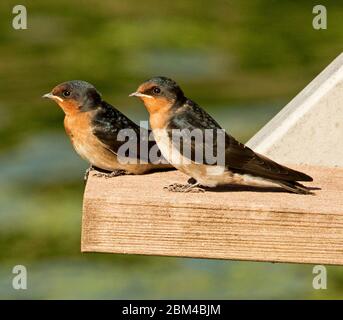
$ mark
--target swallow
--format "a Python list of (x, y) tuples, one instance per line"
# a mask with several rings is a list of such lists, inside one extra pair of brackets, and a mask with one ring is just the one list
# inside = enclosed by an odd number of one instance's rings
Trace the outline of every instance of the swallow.
[[(147, 157), (140, 157), (140, 144), (141, 130), (147, 130), (141, 128), (110, 104), (101, 99), (101, 95), (93, 85), (88, 82), (77, 80), (62, 83), (53, 88), (51, 92), (42, 96), (56, 102), (65, 113), (64, 124), (65, 130), (76, 152), (91, 165), (84, 176), (86, 181), (90, 170), (99, 169), (106, 172), (96, 174), (99, 176), (112, 177), (127, 174), (143, 174), (153, 170), (163, 169), (171, 167), (169, 164), (152, 164)], [(126, 142), (118, 139), (118, 135), (121, 129), (131, 129), (137, 136), (137, 151), (133, 155), (136, 161), (124, 163), (118, 160), (118, 150)], [(155, 146), (157, 148), (155, 141), (148, 141), (148, 146), (149, 150)]]
[[(184, 192), (204, 191), (203, 187), (215, 187), (219, 185), (234, 184), (258, 186), (278, 186), (290, 192), (300, 194), (311, 194), (310, 190), (297, 181), (314, 181), (311, 177), (301, 172), (293, 170), (255, 152), (224, 131), (214, 119), (196, 103), (185, 96), (182, 90), (176, 82), (166, 77), (154, 77), (140, 85), (136, 92), (129, 96), (136, 96), (142, 100), (150, 115), (150, 124), (156, 142), (164, 157), (179, 170), (190, 177), (187, 185), (173, 184), (166, 188), (171, 191)], [(222, 147), (218, 149), (224, 160), (219, 164), (204, 159), (200, 161), (194, 156), (197, 148), (201, 150), (199, 144), (209, 144), (203, 140), (195, 140), (189, 135), (195, 131), (205, 133), (209, 129), (215, 132), (223, 132)], [(183, 142), (188, 142), (191, 152), (184, 152), (186, 148), (179, 148), (180, 144), (175, 143), (173, 133), (184, 130)], [(212, 148), (218, 146), (216, 139), (212, 139)]]

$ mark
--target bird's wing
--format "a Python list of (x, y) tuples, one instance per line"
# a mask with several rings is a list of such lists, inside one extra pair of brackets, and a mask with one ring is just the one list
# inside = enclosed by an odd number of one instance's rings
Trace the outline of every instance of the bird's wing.
[[(203, 146), (199, 149), (203, 151), (202, 163), (212, 165), (213, 163), (208, 162), (205, 153), (206, 149), (210, 148), (214, 157), (218, 155), (225, 153), (225, 166), (229, 169), (237, 173), (248, 174), (274, 180), (295, 181), (312, 181), (312, 178), (307, 175), (278, 164), (270, 159), (255, 152), (226, 133), (224, 133), (218, 123), (207, 113), (193, 102), (188, 99), (184, 106), (172, 118), (168, 127), (169, 135), (174, 137), (175, 133), (171, 129), (187, 129), (190, 133), (193, 130), (202, 130), (204, 138), (206, 135), (205, 129), (214, 129), (212, 140), (203, 139)], [(187, 150), (191, 149), (191, 153), (186, 154), (183, 149), (179, 150), (182, 154), (193, 161), (197, 162), (196, 154), (197, 150), (195, 141), (191, 136), (187, 136), (187, 131), (181, 134), (181, 143)], [(224, 135), (221, 146), (217, 144), (217, 136), (220, 131)]]
[[(141, 159), (140, 149), (141, 139), (148, 139), (148, 134), (140, 136), (140, 127), (115, 108), (103, 101), (92, 121), (93, 133), (102, 143), (106, 148), (118, 156), (118, 149), (130, 140), (133, 142), (131, 149), (130, 157), (137, 159)], [(147, 141), (150, 147), (155, 142)], [(129, 154), (124, 155), (129, 157)], [(126, 131), (120, 131), (124, 129)]]
[(273, 180), (292, 181), (312, 181), (313, 179), (309, 176), (303, 173), (281, 165), (262, 155), (256, 153), (246, 146), (240, 143), (231, 136), (227, 134), (225, 145), (226, 146), (225, 155), (225, 162), (227, 167), (239, 173), (245, 173)]

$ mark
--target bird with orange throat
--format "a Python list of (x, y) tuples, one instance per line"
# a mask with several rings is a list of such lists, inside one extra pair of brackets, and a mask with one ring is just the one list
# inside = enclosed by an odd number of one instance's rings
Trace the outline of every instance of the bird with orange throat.
[[(136, 92), (129, 96), (136, 96), (142, 100), (150, 115), (150, 123), (154, 137), (164, 157), (179, 170), (190, 177), (187, 184), (183, 185), (177, 184), (172, 184), (166, 188), (171, 191), (184, 192), (204, 191), (203, 187), (213, 187), (228, 184), (237, 184), (257, 186), (278, 186), (290, 192), (300, 194), (311, 194), (309, 189), (297, 181), (312, 181), (312, 177), (279, 164), (266, 157), (255, 152), (238, 141), (226, 132), (222, 133), (222, 139), (217, 139), (223, 130), (215, 120), (195, 102), (187, 98), (177, 83), (167, 77), (155, 77), (140, 85)], [(222, 157), (222, 162), (214, 162), (203, 156), (207, 146), (216, 150), (215, 154)], [(200, 140), (191, 138), (194, 132), (203, 134)], [(214, 133), (209, 141), (204, 138), (208, 130)], [(202, 157), (196, 157), (198, 149)], [(180, 137), (182, 142), (180, 148)], [(219, 144), (223, 147), (218, 148)]]
[[(144, 139), (149, 139), (147, 130), (140, 127), (115, 108), (103, 100), (100, 94), (93, 85), (88, 82), (77, 80), (62, 83), (57, 86), (49, 93), (42, 96), (55, 101), (65, 113), (64, 124), (65, 130), (71, 141), (74, 148), (79, 155), (90, 163), (90, 168), (86, 171), (85, 180), (87, 180), (89, 172), (94, 169), (99, 169), (106, 172), (96, 174), (99, 176), (112, 177), (127, 174), (143, 174), (155, 170), (170, 168), (172, 166), (167, 163), (152, 163), (149, 159), (149, 152), (152, 148), (159, 149), (156, 145), (155, 141), (145, 141), (148, 149), (144, 156), (140, 153), (141, 149), (142, 135), (141, 133), (145, 131)], [(137, 144), (135, 150), (131, 155), (133, 161), (120, 161), (118, 155), (120, 149), (126, 141), (119, 137), (121, 130), (131, 130), (137, 137)]]

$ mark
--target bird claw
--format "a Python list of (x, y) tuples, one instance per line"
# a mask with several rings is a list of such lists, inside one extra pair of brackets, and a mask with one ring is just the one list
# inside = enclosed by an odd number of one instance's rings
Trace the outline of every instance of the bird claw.
[(124, 175), (128, 175), (129, 174), (128, 172), (124, 170), (119, 169), (108, 173), (103, 173), (99, 172), (94, 174), (93, 176), (100, 177), (105, 177), (103, 178), (107, 179), (115, 177)]
[(199, 187), (199, 184), (186, 184), (174, 183), (164, 187), (164, 189), (169, 191), (172, 192), (193, 193), (200, 193), (205, 192), (205, 189)]
[(89, 175), (91, 171), (96, 170), (91, 166), (85, 171), (84, 178), (84, 182), (86, 183), (88, 179)]

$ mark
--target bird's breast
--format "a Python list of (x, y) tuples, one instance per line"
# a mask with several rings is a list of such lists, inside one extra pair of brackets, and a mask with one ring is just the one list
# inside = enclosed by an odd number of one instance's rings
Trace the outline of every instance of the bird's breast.
[(184, 157), (183, 156), (173, 143), (173, 142), (168, 132), (165, 128), (160, 128), (162, 129), (153, 129), (153, 132), (155, 140), (161, 152), (165, 159), (175, 167), (178, 168), (179, 164), (182, 164), (190, 161)]
[(116, 155), (106, 148), (97, 138), (93, 133), (92, 129), (91, 120), (91, 115), (89, 112), (81, 113), (75, 116), (66, 116), (64, 121), (65, 129), (70, 139), (75, 150), (81, 157), (89, 162), (93, 165), (102, 169), (111, 171), (117, 167), (117, 159)]

